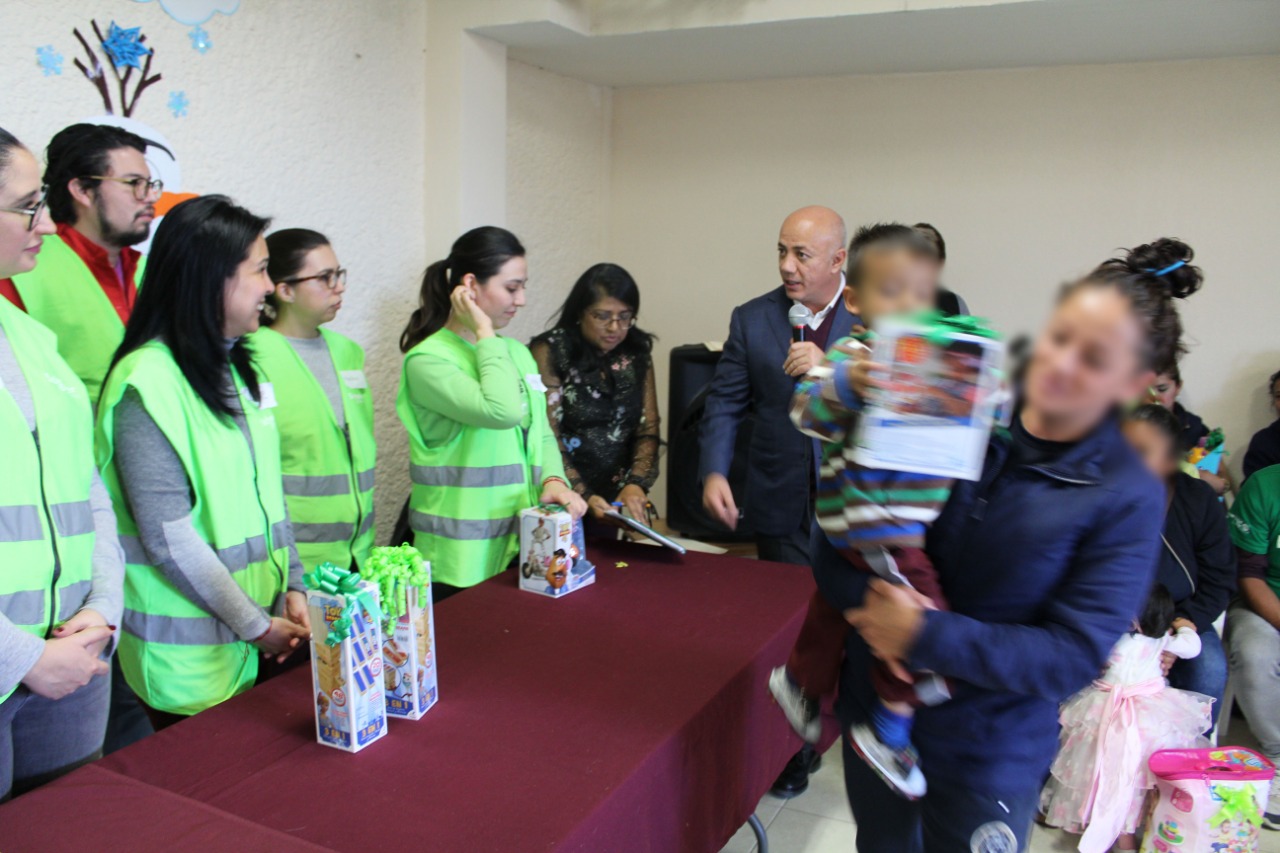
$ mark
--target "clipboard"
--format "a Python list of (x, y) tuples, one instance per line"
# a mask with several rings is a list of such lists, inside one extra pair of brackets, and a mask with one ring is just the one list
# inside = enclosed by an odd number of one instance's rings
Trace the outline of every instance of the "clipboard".
[(644, 536), (663, 546), (683, 555), (687, 553), (687, 549), (683, 546), (646, 525), (620, 513), (615, 510), (610, 510), (604, 514), (607, 518), (619, 522), (627, 528)]

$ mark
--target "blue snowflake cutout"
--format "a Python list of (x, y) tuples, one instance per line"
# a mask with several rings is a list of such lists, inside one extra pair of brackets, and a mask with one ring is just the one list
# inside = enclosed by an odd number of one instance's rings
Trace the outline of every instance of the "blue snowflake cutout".
[(143, 58), (151, 54), (153, 50), (141, 42), (141, 27), (121, 28), (112, 20), (107, 36), (101, 44), (117, 69), (132, 67), (141, 70)]
[(184, 91), (180, 90), (170, 91), (167, 106), (170, 111), (175, 118), (187, 117), (190, 103)]
[(201, 25), (196, 25), (188, 34), (192, 44), (192, 48), (203, 55), (209, 51), (213, 45), (209, 34)]
[(61, 75), (64, 58), (50, 43), (36, 49), (38, 63), (44, 76)]

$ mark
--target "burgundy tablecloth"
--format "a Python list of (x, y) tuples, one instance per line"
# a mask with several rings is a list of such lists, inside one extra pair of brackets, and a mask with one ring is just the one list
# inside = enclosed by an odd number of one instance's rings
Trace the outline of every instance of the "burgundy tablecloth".
[[(799, 627), (813, 582), (803, 567), (697, 554), (681, 557), (646, 546), (613, 543), (588, 549), (599, 568), (597, 584), (557, 601), (519, 591), (511, 572), (442, 603), (436, 612), (441, 702), (420, 721), (391, 720), (388, 736), (355, 756), (315, 744), (309, 669), (298, 669), (72, 775), (56, 786), (0, 809), (0, 850), (36, 849), (50, 828), (23, 824), (50, 797), (94, 804), (94, 816), (107, 809), (96, 779), (109, 772), (171, 792), (182, 803), (202, 803), (225, 815), (335, 850), (358, 851), (380, 846), (427, 851), (602, 851), (660, 853), (717, 851), (750, 814), (799, 743), (765, 692), (768, 670), (783, 661)], [(192, 807), (145, 815), (151, 836), (185, 846)]]

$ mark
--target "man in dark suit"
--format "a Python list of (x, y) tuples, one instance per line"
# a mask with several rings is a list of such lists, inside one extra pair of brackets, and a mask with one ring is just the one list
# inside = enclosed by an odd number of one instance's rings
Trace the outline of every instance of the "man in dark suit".
[[(808, 546), (813, 514), (813, 491), (816, 472), (817, 444), (794, 428), (788, 415), (796, 381), (821, 361), (827, 345), (849, 334), (854, 323), (842, 300), (846, 234), (844, 222), (835, 211), (822, 207), (805, 207), (788, 216), (781, 227), (777, 249), (781, 286), (733, 309), (729, 332), (706, 404), (700, 435), (700, 475), (704, 486), (703, 503), (710, 515), (735, 530), (739, 519), (738, 500), (756, 535), (759, 558), (809, 566)], [(788, 798), (804, 791), (820, 757), (808, 745), (797, 754), (777, 782), (773, 793)], [(739, 425), (747, 416), (753, 419), (745, 495), (734, 496), (727, 480)], [(794, 342), (787, 312), (798, 302), (814, 313), (801, 342)]]

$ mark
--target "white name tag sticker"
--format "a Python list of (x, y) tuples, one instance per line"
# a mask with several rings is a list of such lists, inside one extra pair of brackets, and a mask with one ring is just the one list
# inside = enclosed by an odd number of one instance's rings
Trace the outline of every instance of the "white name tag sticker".
[(368, 385), (367, 378), (362, 370), (345, 370), (341, 372), (341, 378), (346, 386), (353, 389), (367, 389)]
[(526, 375), (526, 382), (532, 390), (540, 392), (546, 392), (547, 389), (539, 373)]
[(264, 382), (259, 384), (259, 394), (260, 400), (258, 406), (260, 410), (275, 408), (277, 405), (273, 384), (269, 382)]

